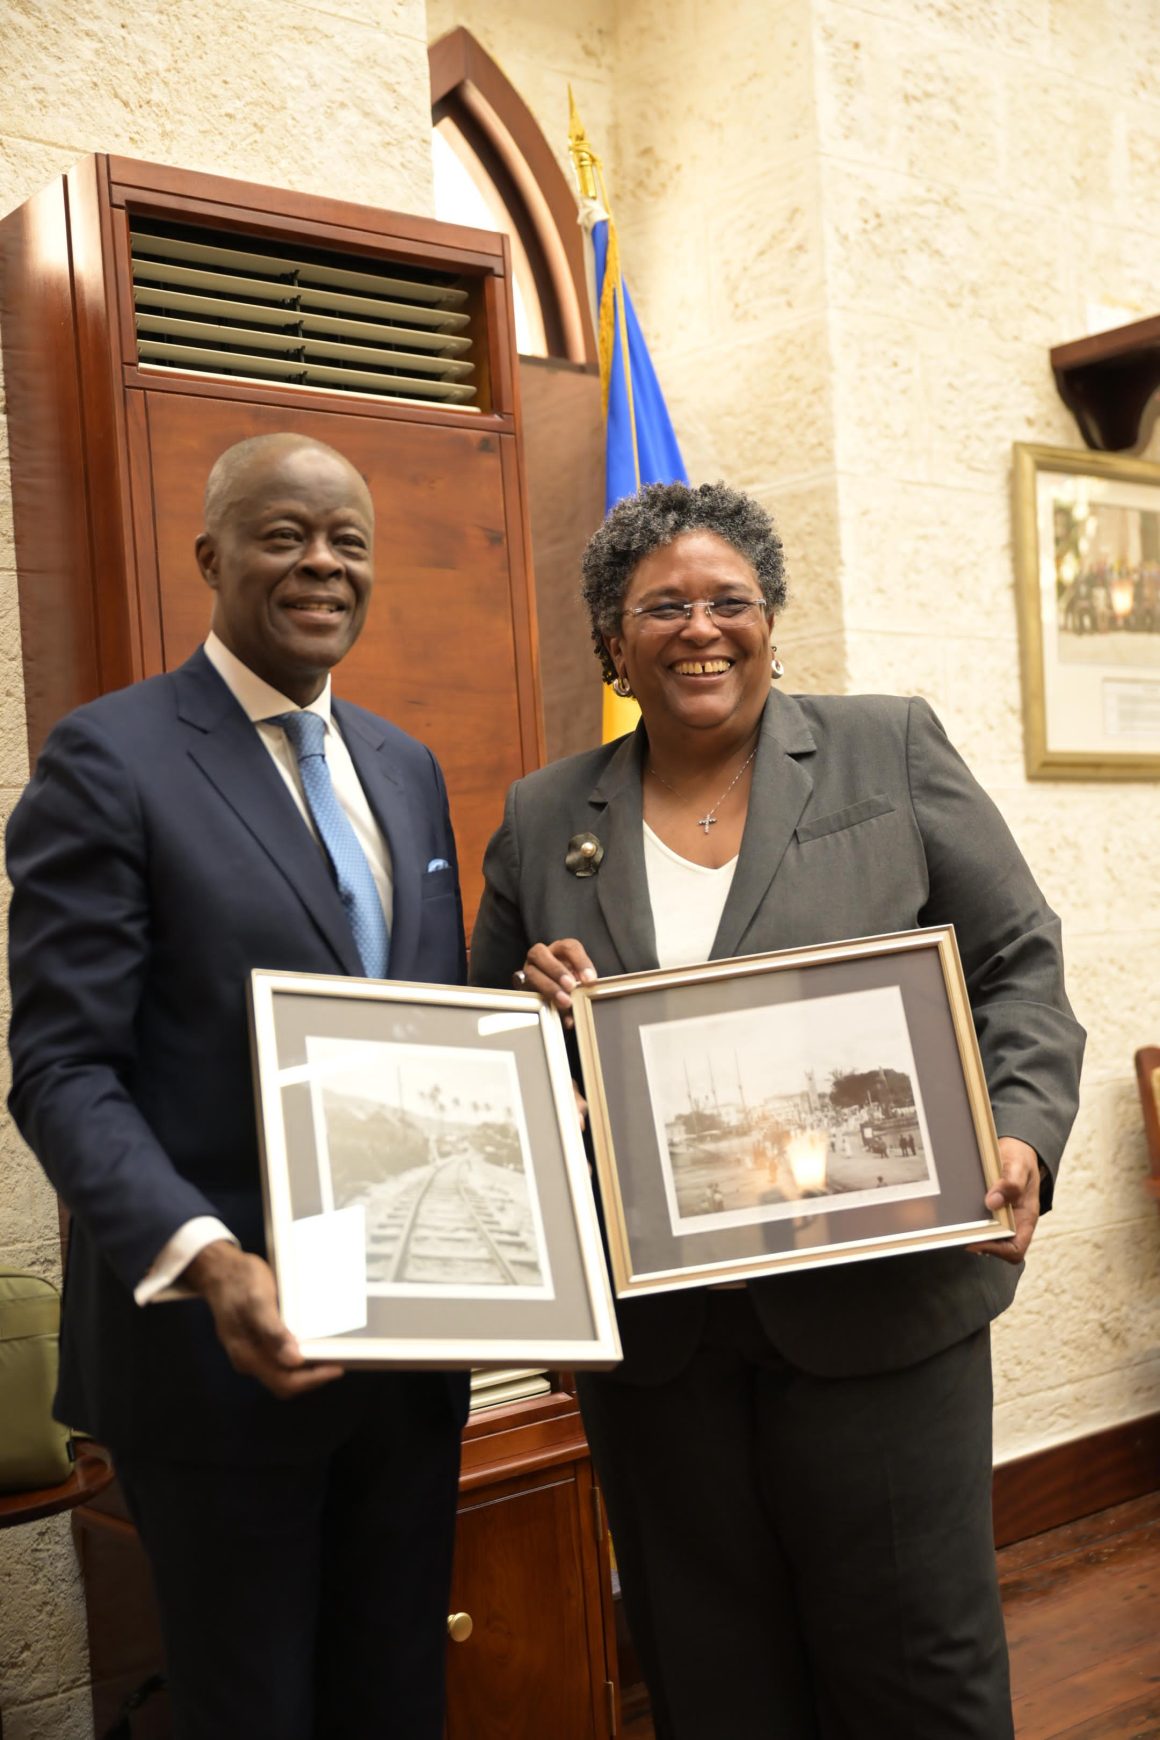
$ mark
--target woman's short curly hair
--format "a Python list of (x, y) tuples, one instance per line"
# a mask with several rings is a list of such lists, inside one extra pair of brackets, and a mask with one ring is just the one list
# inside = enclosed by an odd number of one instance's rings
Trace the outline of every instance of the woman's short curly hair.
[(595, 650), (602, 663), (604, 682), (613, 683), (617, 674), (604, 642), (604, 636), (617, 632), (627, 591), (635, 570), (644, 558), (688, 531), (711, 531), (730, 544), (752, 567), (769, 610), (778, 609), (786, 602), (783, 548), (770, 515), (754, 500), (720, 482), (693, 487), (680, 483), (646, 485), (637, 494), (619, 501), (589, 542), (583, 556), (582, 594), (589, 612)]

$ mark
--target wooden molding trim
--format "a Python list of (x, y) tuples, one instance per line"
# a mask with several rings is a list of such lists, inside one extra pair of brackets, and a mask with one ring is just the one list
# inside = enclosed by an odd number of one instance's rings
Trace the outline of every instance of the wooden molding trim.
[(993, 1493), (995, 1546), (1002, 1547), (1160, 1489), (1160, 1411), (1025, 1456), (995, 1467)]
[[(583, 243), (574, 194), (530, 109), (495, 61), (462, 25), (437, 40), (428, 48), (433, 121), (450, 115), (475, 149), (511, 210), (524, 212), (527, 220), (523, 241), (541, 293), (551, 351), (577, 363), (595, 364), (596, 354)], [(560, 278), (565, 275), (569, 283), (566, 309)]]
[(1135, 1052), (1135, 1062), (1151, 1175), (1145, 1184), (1149, 1193), (1160, 1202), (1160, 1046), (1146, 1046)]

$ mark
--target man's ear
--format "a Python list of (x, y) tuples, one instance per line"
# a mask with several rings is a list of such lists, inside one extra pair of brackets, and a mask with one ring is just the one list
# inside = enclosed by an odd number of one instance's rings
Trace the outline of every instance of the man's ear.
[(195, 539), (195, 557), (202, 576), (208, 585), (216, 591), (218, 586), (218, 554), (217, 541), (213, 534), (204, 531)]

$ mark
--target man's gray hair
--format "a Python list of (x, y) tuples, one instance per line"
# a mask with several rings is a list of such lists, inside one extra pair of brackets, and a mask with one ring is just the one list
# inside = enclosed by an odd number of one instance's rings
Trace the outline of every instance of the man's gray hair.
[(204, 525), (206, 530), (216, 535), (239, 495), (247, 473), (252, 465), (268, 455), (312, 449), (328, 456), (340, 463), (367, 488), (365, 480), (347, 457), (332, 447), (312, 437), (289, 431), (283, 431), (246, 438), (227, 448), (214, 463), (207, 481), (204, 498)]

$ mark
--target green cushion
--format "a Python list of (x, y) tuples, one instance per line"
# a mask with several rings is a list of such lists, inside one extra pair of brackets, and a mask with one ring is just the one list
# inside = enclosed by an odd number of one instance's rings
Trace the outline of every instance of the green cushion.
[(70, 1474), (69, 1432), (51, 1417), (57, 1378), (60, 1305), (58, 1291), (42, 1277), (30, 1273), (0, 1271), (0, 1491), (32, 1490), (62, 1483)]

